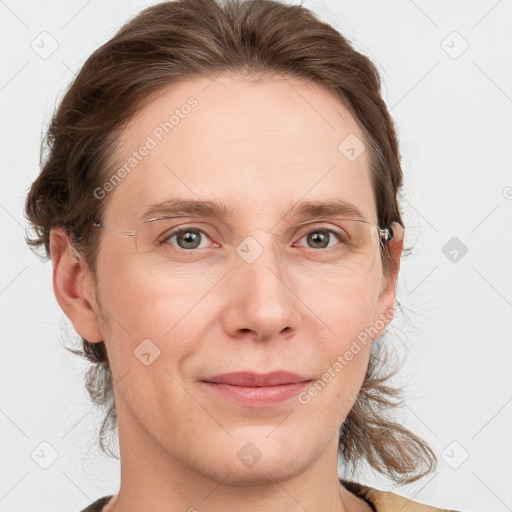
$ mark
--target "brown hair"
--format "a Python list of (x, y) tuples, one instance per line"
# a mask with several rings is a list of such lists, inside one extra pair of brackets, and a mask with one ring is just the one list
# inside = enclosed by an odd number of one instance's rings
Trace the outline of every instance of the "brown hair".
[[(373, 62), (355, 50), (340, 33), (300, 5), (289, 6), (272, 0), (227, 0), (221, 3), (211, 0), (177, 0), (156, 5), (146, 9), (123, 26), (112, 39), (96, 50), (87, 60), (69, 88), (52, 119), (46, 137), (47, 152), (40, 175), (33, 183), (26, 201), (26, 214), (35, 233), (26, 242), (33, 247), (44, 245), (48, 255), (51, 228), (63, 226), (76, 250), (81, 253), (94, 275), (98, 245), (96, 230), (91, 229), (91, 222), (100, 220), (106, 201), (98, 200), (92, 192), (106, 182), (112, 174), (112, 164), (109, 160), (123, 127), (153, 96), (179, 80), (196, 77), (209, 77), (225, 71), (257, 75), (272, 73), (313, 81), (337, 96), (350, 110), (361, 127), (371, 154), (371, 174), (379, 225), (388, 227), (394, 220), (404, 226), (397, 201), (403, 178), (395, 126), (381, 96), (380, 76)], [(433, 471), (437, 461), (432, 449), (422, 440), (388, 417), (400, 391), (385, 384), (390, 375), (383, 375), (382, 345), (375, 341), (363, 385), (355, 404), (340, 429), (339, 455), (354, 467), (365, 458), (371, 467), (400, 483), (413, 481)], [(106, 452), (105, 438), (115, 430), (116, 420), (112, 377), (104, 342), (92, 343), (82, 338), (82, 350), (75, 350), (93, 363), (86, 376), (86, 386), (93, 402), (108, 409), (100, 433), (100, 446)], [(394, 266), (388, 245), (381, 246), (384, 273), (389, 275)]]

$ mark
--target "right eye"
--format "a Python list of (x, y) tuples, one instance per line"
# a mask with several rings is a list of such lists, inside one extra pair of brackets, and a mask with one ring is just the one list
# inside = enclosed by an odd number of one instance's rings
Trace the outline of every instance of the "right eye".
[[(159, 243), (163, 245), (170, 245), (183, 250), (190, 250), (207, 248), (207, 246), (203, 246), (202, 242), (206, 239), (211, 240), (209, 236), (203, 230), (190, 226), (184, 226), (166, 233), (159, 239)], [(213, 242), (215, 246), (219, 247), (218, 243)]]

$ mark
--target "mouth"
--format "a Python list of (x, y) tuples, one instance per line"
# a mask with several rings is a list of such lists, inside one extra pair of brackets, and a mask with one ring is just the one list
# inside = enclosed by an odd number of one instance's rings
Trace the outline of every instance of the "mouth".
[(269, 407), (276, 406), (295, 396), (308, 386), (312, 379), (294, 373), (283, 371), (278, 371), (265, 374), (261, 374), (250, 372), (241, 372), (218, 375), (199, 380), (208, 390), (224, 398), (249, 407)]

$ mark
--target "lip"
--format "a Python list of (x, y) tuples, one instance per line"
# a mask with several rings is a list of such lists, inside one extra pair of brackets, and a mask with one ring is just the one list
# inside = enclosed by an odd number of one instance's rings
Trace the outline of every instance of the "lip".
[(296, 395), (310, 383), (311, 379), (294, 373), (283, 371), (277, 371), (265, 374), (261, 374), (250, 372), (240, 372), (224, 374), (201, 379), (201, 383), (209, 390), (228, 399), (250, 407), (270, 407), (275, 406)]
[(295, 384), (309, 380), (308, 378), (295, 373), (293, 373), (286, 371), (276, 371), (264, 374), (244, 371), (246, 372), (236, 372), (223, 374), (205, 378), (202, 378), (201, 381), (220, 384), (228, 384), (234, 386), (254, 387), (273, 386), (291, 384)]

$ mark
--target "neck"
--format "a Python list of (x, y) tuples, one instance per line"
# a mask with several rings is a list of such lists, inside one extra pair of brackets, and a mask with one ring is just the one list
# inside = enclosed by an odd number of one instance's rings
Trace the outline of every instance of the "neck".
[(326, 511), (339, 512), (359, 512), (371, 510), (366, 504), (345, 489), (339, 482), (337, 470), (338, 436), (332, 438), (319, 458), (307, 468), (292, 468), (287, 472), (282, 463), (276, 472), (260, 463), (251, 468), (252, 473), (242, 480), (228, 470), (223, 474), (209, 472), (205, 463), (203, 471), (197, 471), (202, 466), (195, 461), (180, 461), (142, 429), (135, 420), (117, 402), (121, 467), (121, 484), (119, 492), (102, 512), (134, 512), (144, 510), (155, 512), (167, 512), (171, 510), (221, 512), (246, 509), (249, 503), (251, 511), (280, 512)]

